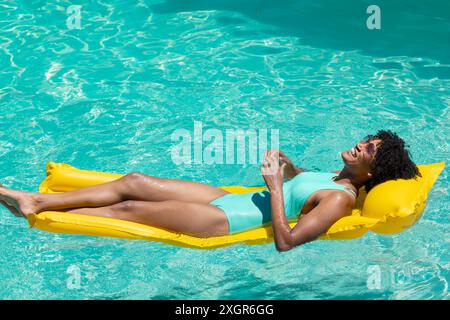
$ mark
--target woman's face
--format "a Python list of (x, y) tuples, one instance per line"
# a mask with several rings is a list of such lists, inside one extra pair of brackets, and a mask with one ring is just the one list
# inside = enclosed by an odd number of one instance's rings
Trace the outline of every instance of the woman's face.
[(341, 154), (343, 160), (346, 166), (353, 174), (358, 175), (368, 175), (370, 178), (370, 168), (376, 154), (378, 146), (382, 141), (379, 139), (372, 139), (365, 141), (361, 141), (352, 148), (350, 150), (344, 151)]

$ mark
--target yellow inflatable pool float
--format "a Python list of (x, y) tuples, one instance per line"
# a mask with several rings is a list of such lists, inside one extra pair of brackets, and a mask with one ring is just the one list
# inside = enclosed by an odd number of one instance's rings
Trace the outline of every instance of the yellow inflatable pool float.
[[(368, 195), (361, 191), (357, 200), (357, 204), (351, 215), (344, 217), (335, 223), (320, 239), (337, 240), (352, 239), (360, 237), (370, 230), (382, 234), (391, 234), (398, 233), (410, 227), (420, 219), (425, 207), (428, 193), (444, 167), (445, 162), (432, 164), (418, 165), (422, 177), (417, 179), (388, 181), (373, 188)], [(239, 243), (243, 243), (251, 245), (268, 243), (273, 241), (272, 229), (270, 224), (259, 228), (225, 236), (203, 238), (199, 238), (177, 233), (172, 231), (122, 220), (54, 211), (49, 211), (27, 216), (30, 226), (44, 231), (71, 234), (80, 234), (94, 236), (102, 236), (162, 242), (179, 246), (204, 249), (211, 249)], [(48, 162), (47, 167), (47, 178), (40, 184), (39, 193), (61, 193), (111, 181), (119, 178), (124, 175), (119, 174), (82, 170), (63, 163)], [(233, 193), (245, 193), (266, 189), (262, 187), (226, 186), (221, 188)], [(295, 225), (297, 221), (290, 221), (291, 228)]]

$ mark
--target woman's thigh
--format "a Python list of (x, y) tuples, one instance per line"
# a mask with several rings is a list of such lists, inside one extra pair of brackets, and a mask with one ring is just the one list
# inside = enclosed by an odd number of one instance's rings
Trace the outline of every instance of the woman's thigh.
[(148, 225), (167, 229), (181, 233), (199, 237), (221, 236), (229, 234), (229, 227), (227, 218), (224, 212), (220, 209), (212, 205), (174, 200), (155, 202), (129, 200), (110, 206), (112, 218), (126, 220)]
[(150, 201), (164, 201), (175, 200), (189, 202), (206, 204), (230, 192), (228, 192), (219, 188), (205, 184), (197, 182), (172, 179), (159, 178), (140, 173), (134, 173), (127, 175), (128, 186), (130, 186), (128, 198), (133, 200)]

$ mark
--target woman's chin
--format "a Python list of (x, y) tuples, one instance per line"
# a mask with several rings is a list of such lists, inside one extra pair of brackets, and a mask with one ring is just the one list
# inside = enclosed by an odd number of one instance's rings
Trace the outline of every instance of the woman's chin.
[(348, 151), (344, 151), (342, 152), (341, 153), (341, 157), (344, 163), (346, 164), (348, 161)]

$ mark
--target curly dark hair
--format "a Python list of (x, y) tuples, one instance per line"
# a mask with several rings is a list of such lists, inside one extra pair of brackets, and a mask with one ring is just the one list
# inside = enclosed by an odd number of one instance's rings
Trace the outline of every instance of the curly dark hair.
[(387, 130), (379, 130), (376, 135), (368, 135), (365, 140), (378, 139), (382, 140), (378, 146), (375, 158), (371, 164), (371, 170), (372, 178), (365, 183), (365, 188), (368, 193), (373, 187), (388, 180), (405, 179), (411, 179), (421, 175), (415, 163), (411, 160), (409, 152), (405, 147), (405, 143), (397, 134)]

